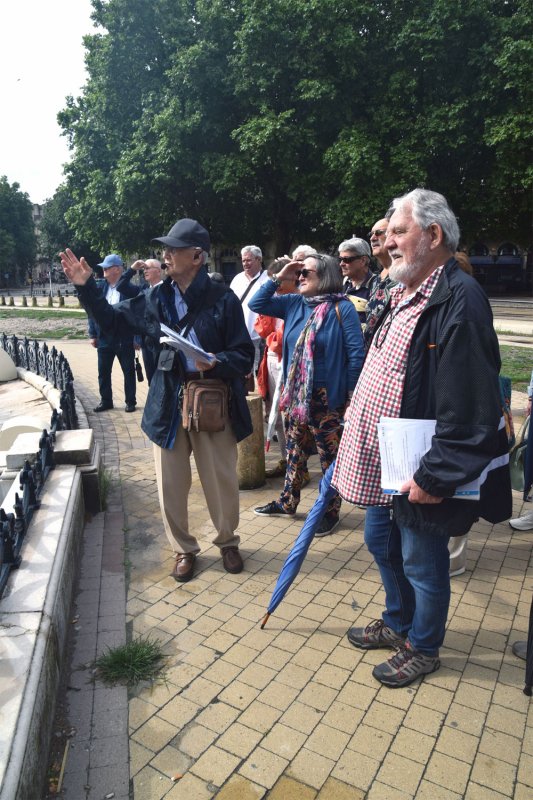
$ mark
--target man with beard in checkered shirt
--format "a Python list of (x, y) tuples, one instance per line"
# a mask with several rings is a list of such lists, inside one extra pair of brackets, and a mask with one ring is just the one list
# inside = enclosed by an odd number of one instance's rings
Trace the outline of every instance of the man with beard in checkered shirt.
[[(394, 201), (385, 244), (391, 255), (390, 277), (399, 283), (375, 329), (368, 354), (348, 412), (332, 483), (346, 501), (366, 506), (365, 541), (378, 566), (385, 591), (385, 610), (381, 619), (349, 630), (347, 639), (359, 649), (393, 648), (396, 653), (373, 669), (373, 676), (385, 685), (395, 688), (410, 684), (420, 676), (439, 669), (439, 649), (443, 643), (450, 595), (448, 539), (465, 534), (480, 516), (494, 523), (508, 519), (512, 511), (507, 444), (499, 396), (499, 351), (488, 300), (477, 282), (459, 268), (453, 255), (460, 237), (456, 219), (442, 194), (418, 188)], [(392, 498), (382, 492), (377, 426), (381, 417), (437, 420), (430, 450), (423, 456), (413, 476), (401, 488), (402, 494)], [(486, 472), (478, 501), (453, 498), (456, 488), (481, 476)]]

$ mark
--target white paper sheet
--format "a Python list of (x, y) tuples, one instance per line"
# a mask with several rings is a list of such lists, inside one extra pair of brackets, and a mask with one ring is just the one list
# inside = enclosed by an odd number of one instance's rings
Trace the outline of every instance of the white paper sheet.
[[(412, 478), (419, 466), (422, 456), (430, 449), (432, 438), (435, 432), (436, 420), (405, 419), (382, 417), (378, 425), (378, 436), (381, 464), (381, 482), (382, 490), (385, 494), (394, 495), (401, 494), (400, 487)], [(462, 499), (478, 500), (481, 481), (480, 478), (457, 488), (454, 497)]]
[(204, 361), (210, 364), (214, 364), (217, 360), (215, 356), (209, 354), (201, 348), (195, 345), (167, 326), (161, 323), (160, 327), (165, 336), (160, 337), (160, 343), (169, 345), (175, 349), (183, 352), (185, 356), (193, 360), (199, 360)]

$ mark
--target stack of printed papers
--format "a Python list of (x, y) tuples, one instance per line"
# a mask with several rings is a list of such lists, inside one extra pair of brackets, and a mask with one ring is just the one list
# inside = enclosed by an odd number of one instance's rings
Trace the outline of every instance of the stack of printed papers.
[(183, 352), (188, 359), (203, 361), (209, 364), (213, 364), (217, 361), (216, 357), (208, 353), (162, 323), (160, 327), (165, 336), (160, 337), (160, 343), (165, 344)]
[[(381, 484), (383, 493), (390, 495), (399, 495), (401, 486), (411, 479), (419, 467), (422, 456), (430, 449), (436, 426), (436, 420), (407, 419), (382, 417), (378, 425), (378, 435), (381, 465)], [(458, 487), (455, 492), (454, 497), (462, 499), (478, 500), (480, 496), (480, 487), (484, 475), (471, 482)]]

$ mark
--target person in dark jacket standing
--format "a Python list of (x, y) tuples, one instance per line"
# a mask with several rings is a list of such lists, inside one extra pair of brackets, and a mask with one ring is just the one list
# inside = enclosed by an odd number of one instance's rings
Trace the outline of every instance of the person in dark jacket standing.
[[(243, 312), (237, 296), (224, 285), (214, 283), (209, 279), (205, 264), (210, 246), (209, 234), (197, 221), (185, 218), (178, 221), (167, 235), (152, 241), (163, 245), (168, 278), (159, 285), (115, 306), (108, 305), (97, 292), (91, 269), (82, 257), (80, 262), (70, 249), (60, 255), (66, 276), (76, 286), (81, 303), (109, 335), (119, 335), (127, 331), (150, 337), (157, 345), (158, 365), (150, 385), (142, 421), (142, 429), (154, 445), (154, 461), (161, 510), (165, 531), (176, 558), (172, 576), (179, 582), (189, 581), (194, 574), (199, 543), (189, 532), (187, 507), (191, 481), (190, 455), (193, 454), (216, 535), (212, 542), (221, 549), (224, 568), (231, 573), (239, 573), (243, 568), (236, 531), (239, 520), (239, 501), (237, 471), (237, 442), (252, 433), (252, 424), (245, 397), (244, 376), (252, 370), (254, 348), (244, 322)], [(222, 431), (214, 433), (184, 429), (181, 419), (180, 397), (184, 383), (200, 371), (207, 377), (222, 379), (230, 388), (229, 422)], [(216, 362), (192, 361), (161, 345), (161, 323), (181, 332), (191, 343), (216, 356)]]
[[(394, 648), (396, 653), (373, 669), (374, 678), (392, 688), (409, 685), (418, 677), (439, 669), (439, 649), (443, 642), (450, 597), (448, 539), (465, 534), (480, 516), (495, 523), (509, 518), (512, 507), (507, 443), (499, 392), (500, 356), (489, 303), (479, 284), (459, 268), (453, 256), (460, 236), (456, 219), (442, 194), (419, 188), (394, 201), (385, 244), (391, 255), (390, 277), (400, 284), (391, 291), (391, 298), (376, 327), (347, 417), (332, 483), (347, 501), (367, 506), (364, 538), (379, 568), (385, 591), (385, 611), (381, 619), (349, 630), (347, 639), (360, 649)], [(435, 420), (435, 433), (414, 474), (400, 488), (400, 494), (392, 499), (382, 491), (377, 425), (381, 417)], [(479, 500), (455, 499), (455, 489), (478, 478), (482, 481)]]
[[(133, 412), (136, 408), (135, 348), (133, 336), (129, 331), (119, 337), (111, 337), (102, 332), (96, 322), (90, 316), (88, 326), (88, 332), (91, 345), (97, 349), (98, 357), (98, 374), (100, 402), (93, 410), (98, 413), (114, 408), (111, 376), (113, 363), (116, 357), (120, 364), (124, 377), (124, 388), (126, 405), (125, 412)], [(123, 261), (119, 255), (113, 253), (106, 256), (103, 262), (97, 265), (103, 269), (104, 279), (97, 281), (97, 288), (109, 304), (114, 305), (126, 298), (119, 291), (118, 284), (123, 273)]]
[[(117, 288), (125, 300), (136, 296), (142, 291), (148, 291), (155, 286), (162, 282), (164, 276), (162, 270), (161, 262), (153, 257), (145, 260), (138, 259), (123, 273), (117, 284)], [(143, 338), (141, 343), (141, 347), (148, 385), (150, 385), (153, 375), (157, 366), (152, 342)], [(146, 283), (144, 287), (137, 285), (131, 283), (132, 278), (142, 270), (144, 272), (144, 276)]]

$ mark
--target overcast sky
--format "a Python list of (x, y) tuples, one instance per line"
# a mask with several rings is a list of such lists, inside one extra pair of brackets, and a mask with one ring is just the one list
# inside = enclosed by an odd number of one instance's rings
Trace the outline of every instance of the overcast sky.
[(17, 182), (23, 191), (27, 192), (32, 202), (41, 203), (53, 195), (57, 187), (62, 181), (62, 165), (69, 160), (69, 151), (56, 120), (57, 113), (65, 106), (65, 97), (70, 94), (78, 96), (85, 81), (83, 35), (94, 32), (90, 15), (92, 9), (90, 0), (0, 0), (0, 176), (6, 175), (10, 183)]

